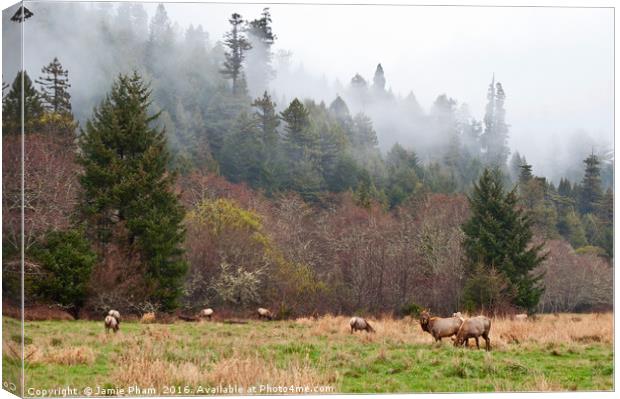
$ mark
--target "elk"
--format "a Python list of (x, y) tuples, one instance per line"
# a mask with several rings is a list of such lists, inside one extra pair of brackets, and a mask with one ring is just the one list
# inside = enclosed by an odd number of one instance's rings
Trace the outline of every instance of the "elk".
[(119, 329), (119, 324), (118, 320), (114, 317), (110, 315), (106, 315), (104, 322), (106, 332), (107, 334), (111, 328), (115, 334)]
[(431, 334), (437, 343), (443, 338), (456, 335), (464, 320), (460, 317), (441, 318), (439, 317), (431, 317), (428, 309), (420, 313), (420, 323), (422, 330)]
[(273, 319), (273, 315), (271, 311), (267, 309), (263, 308), (258, 308), (257, 311), (259, 318), (260, 319), (264, 319), (271, 320)]
[(207, 308), (200, 311), (200, 317), (203, 317), (209, 320), (211, 320), (212, 317), (214, 313), (213, 309), (209, 308)]
[(459, 346), (465, 344), (469, 338), (474, 338), (478, 349), (480, 348), (479, 343), (479, 337), (482, 336), (485, 340), (485, 350), (490, 351), (491, 347), (489, 334), (491, 326), (491, 320), (485, 316), (478, 316), (465, 320), (460, 327), (456, 335), (456, 339), (454, 341), (454, 346)]
[(363, 330), (368, 332), (369, 333), (374, 333), (375, 331), (371, 325), (364, 318), (355, 316), (356, 317), (352, 317), (349, 323), (351, 329), (351, 333), (352, 335), (354, 331), (361, 331)]

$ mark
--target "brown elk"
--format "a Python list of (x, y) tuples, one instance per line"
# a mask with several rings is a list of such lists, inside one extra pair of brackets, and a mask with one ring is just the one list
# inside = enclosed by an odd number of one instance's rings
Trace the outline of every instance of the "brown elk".
[(375, 331), (374, 329), (364, 318), (355, 316), (357, 317), (352, 317), (349, 324), (351, 329), (351, 333), (352, 335), (354, 331), (362, 331), (362, 330), (366, 331), (370, 333), (374, 333)]
[(452, 336), (456, 334), (463, 323), (463, 319), (459, 317), (442, 318), (438, 317), (431, 317), (428, 309), (420, 313), (420, 323), (422, 330), (431, 334), (437, 343), (443, 338)]
[(488, 352), (491, 348), (489, 333), (491, 326), (491, 320), (485, 316), (477, 316), (472, 318), (465, 320), (460, 327), (456, 335), (456, 339), (454, 341), (454, 346), (465, 345), (469, 338), (474, 338), (478, 349), (480, 348), (479, 343), (479, 337), (482, 336), (485, 340), (485, 347)]
[(106, 315), (104, 322), (106, 333), (109, 332), (110, 328), (115, 334), (119, 329), (119, 324), (118, 320), (114, 317), (110, 315)]
[(259, 318), (260, 319), (264, 319), (271, 320), (273, 319), (273, 315), (271, 311), (267, 309), (263, 308), (258, 308), (257, 311)]

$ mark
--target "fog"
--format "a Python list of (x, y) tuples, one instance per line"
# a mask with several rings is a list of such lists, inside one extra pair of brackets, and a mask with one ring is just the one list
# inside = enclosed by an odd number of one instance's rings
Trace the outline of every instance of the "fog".
[[(340, 93), (354, 111), (364, 111), (373, 119), (382, 151), (388, 150), (395, 141), (420, 152), (429, 151), (436, 136), (428, 126), (418, 123), (409, 110), (398, 109), (389, 101), (370, 105), (352, 98), (348, 84), (357, 72), (371, 85), (376, 66), (381, 63), (385, 72), (387, 90), (397, 99), (413, 94), (423, 113), (430, 113), (437, 96), (444, 94), (457, 101), (457, 108), (466, 103), (472, 119), (483, 120), (487, 89), (493, 74), (506, 90), (506, 118), (510, 128), (509, 144), (512, 151), (520, 151), (534, 167), (534, 172), (555, 180), (591, 151), (606, 153), (613, 145), (613, 9), (563, 8), (429, 7), (378, 6), (322, 6), (269, 4), (277, 37), (273, 49), (275, 74), (268, 87), (280, 106), (294, 97), (311, 98), (329, 104)], [(137, 56), (109, 39), (99, 25), (97, 15), (117, 12), (116, 5), (102, 3), (95, 5), (30, 3), (35, 15), (25, 26), (25, 69), (36, 76), (41, 67), (57, 55), (70, 72), (75, 114), (83, 121), (105, 92), (114, 73), (131, 69)], [(208, 34), (206, 47), (213, 48), (229, 28), (228, 17), (235, 11), (247, 18), (257, 18), (264, 6), (259, 4), (165, 4), (179, 40), (190, 25), (201, 25)], [(146, 16), (137, 11), (130, 18), (145, 30), (157, 7), (157, 3), (145, 3)], [(16, 72), (14, 63), (5, 60), (3, 76), (9, 83)], [(257, 94), (263, 89), (249, 81), (250, 94)], [(117, 18), (117, 24), (105, 28), (122, 32), (122, 20)], [(10, 25), (5, 14), (3, 35), (7, 34)], [(74, 12), (79, 7), (90, 9), (90, 14)], [(169, 63), (182, 62), (178, 59), (167, 59)], [(144, 38), (148, 32), (138, 32)]]
[[(536, 172), (550, 176), (554, 175), (553, 166), (565, 158), (579, 155), (574, 153), (578, 147), (585, 151), (601, 151), (613, 145), (613, 9), (563, 8), (443, 7), (271, 5), (274, 32), (279, 36), (274, 48), (293, 51), (292, 65), (303, 69), (320, 83), (324, 78), (333, 83), (332, 90), (322, 94), (316, 83), (294, 88), (288, 86), (276, 88), (331, 101), (340, 81), (346, 85), (357, 72), (371, 82), (377, 63), (381, 62), (386, 74), (387, 86), (397, 95), (405, 96), (412, 90), (424, 111), (429, 111), (436, 97), (444, 93), (468, 106), (473, 116), (480, 120), (483, 116), (487, 89), (494, 73), (507, 92), (507, 120), (511, 126), (509, 143), (512, 150), (518, 150), (533, 164)], [(248, 16), (258, 15), (263, 5), (213, 5), (187, 4), (170, 7), (169, 16), (183, 25), (202, 23), (214, 38), (221, 37), (228, 26), (220, 15), (235, 11)], [(381, 148), (389, 148), (392, 140), (379, 130)], [(404, 137), (396, 137), (403, 144), (414, 145)], [(203, 12), (207, 7), (218, 12)]]

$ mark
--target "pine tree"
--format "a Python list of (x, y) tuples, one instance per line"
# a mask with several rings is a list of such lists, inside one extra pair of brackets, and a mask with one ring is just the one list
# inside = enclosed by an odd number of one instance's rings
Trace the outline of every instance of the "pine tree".
[(348, 107), (345, 101), (338, 95), (335, 100), (329, 105), (329, 110), (334, 117), (344, 126), (351, 125), (351, 115)]
[(378, 141), (376, 133), (373, 127), (372, 121), (369, 117), (362, 113), (357, 113), (353, 119), (353, 125), (350, 140), (354, 147), (360, 149), (374, 149), (378, 145)]
[(305, 106), (296, 98), (290, 103), (288, 108), (281, 112), (281, 118), (285, 123), (285, 129), (286, 134), (284, 138), (294, 158), (300, 159), (303, 154), (310, 155), (314, 155), (318, 142), (318, 138), (315, 132), (311, 129), (310, 122), (309, 113)]
[(247, 63), (247, 78), (252, 92), (258, 92), (266, 90), (269, 80), (274, 76), (275, 72), (271, 65), (273, 56), (271, 49), (276, 39), (276, 35), (272, 32), (272, 20), (269, 8), (264, 8), (260, 18), (249, 22), (247, 28), (248, 36), (252, 49), (248, 52)]
[(3, 131), (9, 134), (20, 134), (22, 122), (22, 75), (23, 77), (24, 127), (24, 133), (29, 133), (34, 131), (40, 127), (43, 114), (43, 107), (40, 94), (33, 85), (32, 81), (26, 72), (18, 72), (18, 73), (11, 86), (10, 90), (6, 96), (3, 103)]
[(156, 10), (155, 14), (150, 22), (149, 31), (149, 44), (159, 47), (167, 47), (172, 45), (173, 37), (173, 32), (172, 25), (165, 8), (163, 4), (159, 4)]
[(9, 88), (9, 84), (4, 81), (4, 78), (2, 81), (2, 99), (4, 104), (5, 94), (5, 90)]
[(520, 153), (517, 150), (512, 156), (510, 160), (510, 165), (509, 169), (511, 177), (513, 182), (517, 182), (521, 173), (521, 167), (525, 162), (525, 157), (521, 157)]
[(298, 192), (307, 200), (316, 200), (319, 192), (323, 188), (324, 183), (320, 169), (320, 137), (312, 126), (309, 111), (298, 99), (293, 99), (288, 108), (281, 112), (281, 117), (285, 124), (285, 133), (284, 142), (287, 154), (287, 163), (288, 183), (290, 188)]
[(573, 190), (571, 184), (569, 180), (562, 177), (558, 186), (558, 194), (565, 197), (570, 198), (574, 196)]
[(499, 168), (504, 168), (508, 159), (509, 153), (509, 149), (507, 145), (508, 135), (508, 125), (506, 124), (505, 117), (506, 112), (504, 106), (506, 95), (500, 82), (495, 83), (494, 76), (488, 90), (487, 97), (488, 101), (484, 118), (485, 129), (481, 137), (481, 141), (485, 150), (485, 161), (488, 166)]
[(592, 153), (584, 162), (586, 166), (585, 175), (582, 181), (581, 186), (579, 202), (579, 210), (582, 214), (591, 213), (595, 211), (598, 203), (602, 197), (602, 193), (600, 173), (600, 162), (597, 156)]
[(227, 137), (222, 150), (222, 172), (231, 182), (247, 182), (252, 188), (260, 187), (265, 148), (262, 136), (259, 126), (260, 121), (253, 115), (242, 112), (237, 119), (233, 128), (233, 132)]
[(245, 81), (243, 75), (243, 64), (245, 57), (245, 52), (252, 48), (251, 44), (241, 32), (241, 26), (244, 22), (240, 14), (233, 13), (229, 21), (232, 27), (230, 31), (226, 33), (224, 43), (228, 50), (225, 54), (225, 61), (221, 73), (226, 77), (232, 80), (232, 91), (234, 95), (245, 94), (243, 88)]
[(519, 182), (522, 186), (523, 185), (527, 184), (533, 177), (532, 170), (532, 165), (528, 164), (524, 157), (522, 160), (522, 164), (520, 166)]
[(154, 127), (159, 114), (149, 114), (150, 90), (135, 71), (132, 75), (119, 75), (109, 93), (88, 122), (80, 137), (80, 155), (78, 160), (85, 170), (80, 178), (83, 193), (82, 212), (96, 238), (105, 243), (111, 228), (110, 214), (115, 215), (116, 225), (125, 228), (124, 233), (114, 238), (122, 245), (132, 259), (139, 258), (141, 265), (140, 270), (135, 271), (143, 280), (146, 288), (143, 294), (148, 300), (160, 304), (163, 310), (170, 310), (176, 307), (181, 292), (182, 282), (187, 266), (182, 257), (183, 251), (181, 247), (185, 232), (182, 226), (184, 211), (173, 191), (175, 175), (166, 169), (171, 157), (166, 147), (165, 132)]
[(64, 69), (58, 59), (55, 57), (50, 64), (42, 68), (42, 73), (45, 74), (35, 81), (42, 86), (41, 91), (44, 105), (47, 110), (58, 114), (71, 115), (71, 108), (70, 95), (67, 88), (71, 87), (68, 80), (68, 71)]
[(468, 262), (468, 273), (473, 273), (477, 265), (482, 265), (488, 270), (494, 268), (503, 273), (517, 293), (513, 301), (514, 305), (530, 310), (536, 306), (543, 291), (540, 285), (541, 275), (533, 274), (533, 270), (545, 259), (546, 255), (539, 255), (543, 245), (531, 245), (532, 233), (531, 228), (532, 222), (524, 210), (518, 207), (518, 200), (515, 190), (505, 193), (501, 173), (497, 169), (493, 171), (486, 169), (479, 180), (474, 186), (472, 195), (468, 198), (471, 210), (471, 217), (463, 226), (465, 237), (463, 244)]
[(272, 100), (270, 95), (265, 91), (262, 98), (256, 98), (251, 105), (256, 108), (255, 114), (259, 120), (259, 124), (262, 134), (262, 140), (268, 148), (275, 148), (278, 144), (279, 137), (277, 129), (280, 123), (278, 116), (275, 110), (276, 105)]
[(614, 195), (612, 189), (608, 188), (597, 205), (596, 213), (599, 218), (603, 224), (611, 226), (613, 223), (614, 199)]
[(373, 89), (378, 92), (380, 93), (384, 93), (385, 91), (386, 80), (385, 78), (384, 71), (380, 62), (377, 66), (373, 79)]
[(174, 33), (170, 19), (163, 4), (159, 4), (154, 15), (149, 24), (149, 37), (146, 45), (145, 52), (146, 66), (157, 76), (164, 76), (167, 72), (167, 68), (170, 64), (174, 45)]
[(46, 299), (62, 305), (70, 311), (75, 318), (87, 299), (88, 285), (92, 270), (97, 261), (97, 256), (92, 250), (90, 244), (81, 230), (73, 229), (65, 231), (51, 231), (46, 234), (43, 242), (36, 243), (30, 250), (30, 254), (41, 266), (42, 275), (36, 276), (33, 285), (38, 295)]
[(351, 86), (356, 89), (366, 89), (367, 87), (367, 83), (365, 79), (359, 74), (355, 74), (351, 81)]
[(280, 123), (280, 119), (275, 109), (276, 105), (272, 100), (270, 95), (265, 91), (263, 97), (255, 99), (252, 105), (255, 109), (254, 115), (258, 120), (258, 130), (259, 128), (262, 144), (262, 151), (261, 155), (262, 162), (260, 182), (260, 186), (265, 189), (268, 193), (272, 193), (278, 189), (285, 171), (284, 161), (282, 155), (280, 137), (277, 129)]

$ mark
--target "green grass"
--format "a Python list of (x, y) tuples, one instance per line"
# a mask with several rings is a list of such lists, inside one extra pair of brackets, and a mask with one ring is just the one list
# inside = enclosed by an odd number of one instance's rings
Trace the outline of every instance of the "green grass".
[[(613, 351), (611, 343), (574, 343), (507, 345), (488, 353), (482, 350), (455, 348), (445, 341), (440, 345), (431, 344), (430, 335), (426, 342), (403, 342), (388, 336), (365, 337), (365, 332), (349, 335), (344, 328), (333, 333), (314, 330), (311, 324), (297, 324), (293, 321), (265, 322), (254, 321), (244, 325), (230, 325), (219, 323), (180, 323), (169, 325), (145, 325), (125, 322), (121, 323), (121, 331), (115, 336), (103, 333), (103, 322), (81, 321), (45, 321), (25, 323), (27, 342), (40, 353), (79, 347), (91, 348), (95, 355), (92, 364), (61, 365), (53, 362), (26, 362), (26, 389), (65, 385), (79, 388), (96, 385), (114, 387), (119, 356), (129, 347), (141, 348), (150, 341), (158, 359), (174, 364), (192, 363), (209, 370), (220, 361), (237, 356), (255, 356), (285, 371), (295, 362), (308, 362), (317, 375), (339, 392), (458, 392), (481, 391), (578, 390), (613, 390)], [(4, 352), (3, 363), (5, 372), (14, 373), (17, 362)], [(5, 329), (14, 334), (14, 321), (3, 319)], [(412, 334), (420, 334), (418, 329), (412, 329)]]

